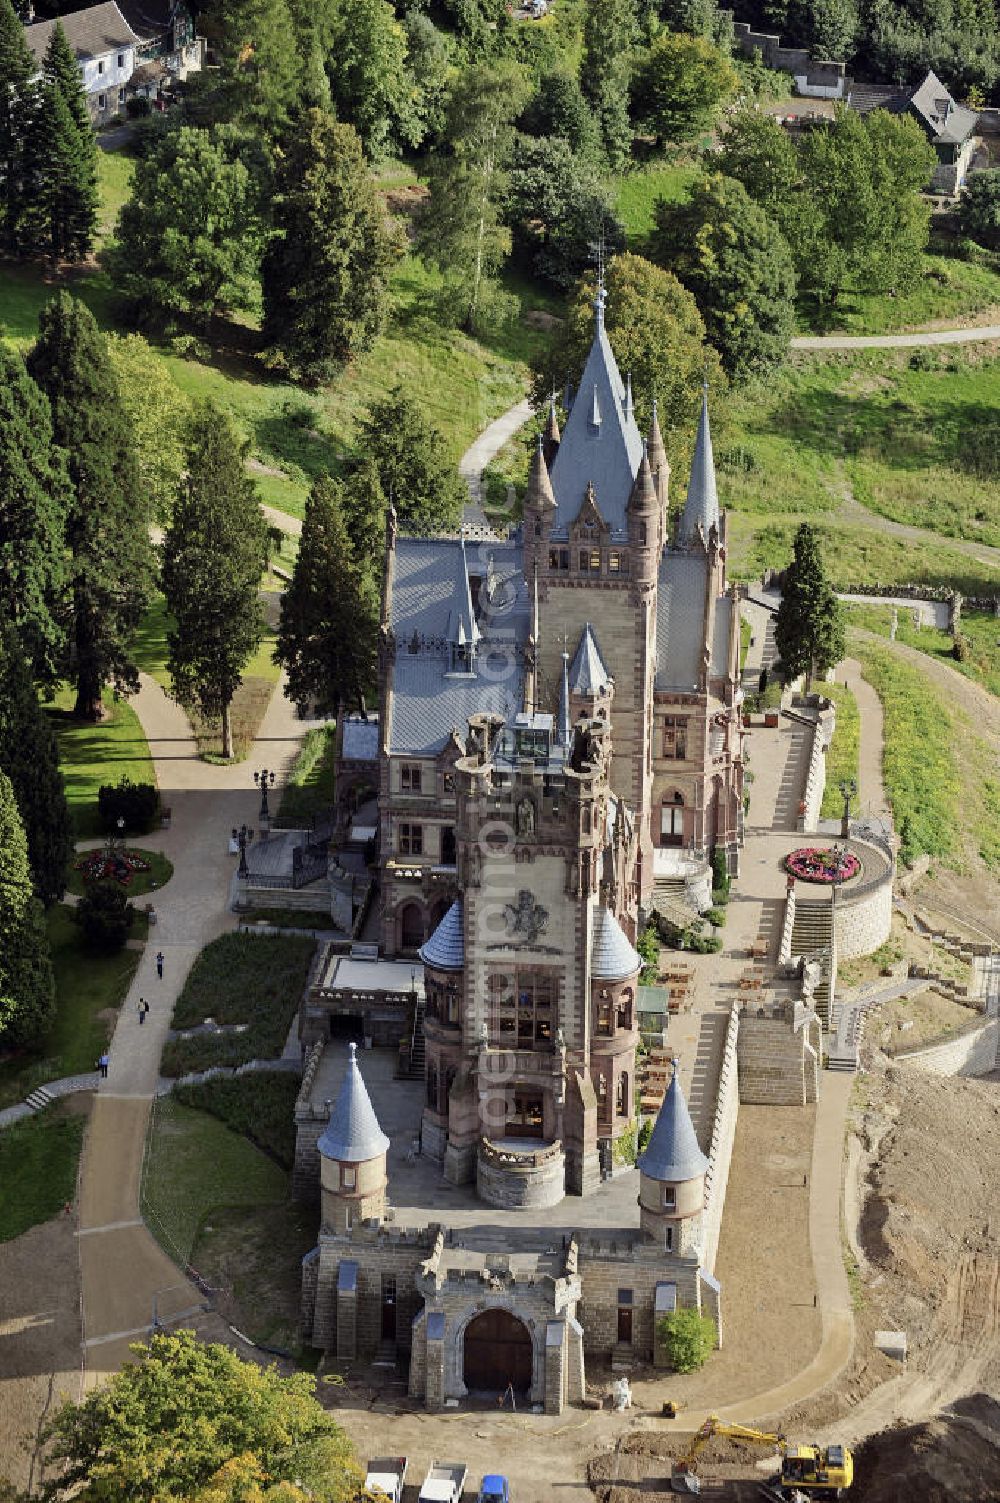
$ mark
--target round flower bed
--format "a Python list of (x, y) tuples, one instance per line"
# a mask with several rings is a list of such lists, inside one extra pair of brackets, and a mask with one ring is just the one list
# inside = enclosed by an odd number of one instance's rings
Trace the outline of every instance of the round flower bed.
[(813, 883), (828, 883), (848, 881), (859, 873), (861, 866), (859, 858), (848, 849), (820, 848), (799, 848), (785, 857), (786, 870), (800, 880)]
[(124, 885), (130, 883), (134, 874), (151, 870), (148, 862), (135, 852), (124, 851), (111, 854), (105, 849), (91, 851), (75, 863), (75, 868), (83, 873), (84, 882), (93, 882), (113, 879)]

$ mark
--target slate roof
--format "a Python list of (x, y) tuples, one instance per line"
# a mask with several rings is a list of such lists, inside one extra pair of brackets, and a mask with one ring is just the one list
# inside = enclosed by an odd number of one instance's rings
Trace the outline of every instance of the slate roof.
[(695, 690), (699, 687), (704, 648), (703, 621), (708, 568), (707, 556), (701, 551), (667, 550), (660, 561), (657, 606), (657, 658), (655, 686), (659, 689)]
[(342, 757), (346, 760), (377, 762), (379, 754), (379, 723), (377, 714), (367, 716), (367, 720), (357, 715), (351, 715), (345, 718), (343, 726), (342, 749)]
[(356, 1044), (349, 1044), (349, 1059), (347, 1071), (338, 1096), (330, 1113), (329, 1121), (318, 1141), (318, 1151), (324, 1157), (344, 1162), (362, 1162), (376, 1158), (388, 1151), (390, 1142), (380, 1127), (357, 1063)]
[(919, 116), (935, 144), (961, 144), (971, 135), (978, 121), (978, 112), (957, 105), (948, 90), (931, 70), (916, 89), (898, 96), (888, 106), (893, 113), (900, 113), (909, 109)]
[(635, 973), (642, 965), (641, 958), (629, 942), (617, 920), (607, 908), (601, 905), (594, 909), (591, 936), (591, 973), (594, 980), (621, 980)]
[(569, 671), (569, 687), (572, 693), (596, 697), (607, 690), (611, 683), (611, 676), (605, 663), (592, 625), (587, 621), (583, 631)]
[[(390, 752), (434, 755), (444, 748), (454, 728), (464, 737), (469, 716), (482, 711), (509, 716), (522, 707), (524, 687), (523, 650), (529, 631), (529, 592), (523, 576), (521, 544), (501, 540), (467, 546), (458, 538), (401, 538), (397, 540), (391, 622), (396, 638)], [(461, 637), (477, 646), (477, 664), (474, 673), (452, 673), (449, 644), (461, 645)], [(477, 613), (472, 619), (470, 577), (481, 578)]]
[(461, 900), (455, 900), (430, 937), (417, 953), (425, 965), (439, 970), (458, 971), (463, 968), (465, 959), (464, 944), (463, 906)]
[(706, 1172), (709, 1162), (699, 1146), (676, 1068), (656, 1120), (650, 1139), (644, 1152), (637, 1160), (637, 1166), (642, 1174), (657, 1181), (670, 1182), (682, 1182), (694, 1179)]
[(719, 509), (708, 410), (707, 384), (703, 392), (703, 398), (686, 501), (680, 527), (681, 538), (693, 538), (699, 525), (707, 538), (710, 528), (719, 526)]
[[(78, 60), (100, 57), (121, 47), (137, 44), (142, 40), (131, 27), (113, 0), (64, 15), (58, 18)], [(25, 28), (26, 41), (37, 62), (41, 64), (56, 24), (54, 20), (36, 22)]]
[(626, 507), (643, 451), (642, 439), (604, 327), (604, 292), (600, 290), (595, 304), (596, 320), (595, 335), (551, 469), (551, 481), (557, 504), (552, 536), (563, 537), (579, 513), (589, 483), (593, 484), (598, 508), (617, 539), (627, 535)]

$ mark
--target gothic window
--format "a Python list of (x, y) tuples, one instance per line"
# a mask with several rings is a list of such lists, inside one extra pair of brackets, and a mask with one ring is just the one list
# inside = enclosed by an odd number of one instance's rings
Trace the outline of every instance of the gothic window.
[(403, 764), (401, 771), (401, 789), (405, 792), (420, 793), (422, 782), (422, 770), (419, 764)]
[(443, 775), (443, 793), (447, 795), (453, 795), (455, 791), (455, 779), (453, 771), (446, 771)]
[(398, 850), (400, 855), (419, 856), (423, 855), (423, 829), (421, 825), (405, 822), (401, 822), (399, 826), (399, 839)]
[(613, 1009), (610, 994), (606, 988), (602, 988), (598, 998), (597, 1013), (597, 1034), (602, 1037), (609, 1037), (613, 1035)]
[(489, 1032), (491, 1041), (504, 1048), (532, 1048), (538, 1044), (551, 1044), (555, 1032), (556, 980), (551, 972), (526, 970), (493, 973), (488, 980), (489, 1016)]
[(408, 903), (403, 907), (401, 915), (401, 944), (403, 949), (410, 950), (418, 948), (423, 942), (425, 937), (424, 917), (420, 906), (415, 903)]
[(663, 729), (663, 758), (671, 760), (685, 760), (687, 755), (687, 716), (668, 716), (664, 718)]
[(612, 551), (609, 556), (608, 565), (609, 573), (614, 574), (623, 574), (628, 572), (628, 561), (627, 556), (617, 551)]
[(665, 1227), (664, 1245), (665, 1251), (670, 1252), (674, 1251), (674, 1228), (670, 1226)]
[(447, 826), (442, 829), (441, 836), (441, 864), (449, 867), (456, 864), (456, 839), (454, 826)]
[(676, 1189), (672, 1186), (664, 1185), (662, 1188), (662, 1201), (664, 1210), (676, 1210)]
[(627, 1072), (622, 1072), (618, 1079), (616, 1091), (616, 1114), (621, 1117), (627, 1117), (629, 1113), (629, 1080)]
[(591, 834), (592, 824), (592, 816), (590, 806), (585, 806), (582, 812), (582, 833), (587, 834)]
[(661, 807), (660, 826), (660, 845), (679, 845), (683, 843), (684, 835), (684, 816), (683, 797), (678, 791), (664, 797)]
[(356, 1167), (347, 1165), (341, 1165), (340, 1181), (342, 1189), (349, 1190), (354, 1190), (356, 1187)]
[(581, 549), (580, 556), (580, 568), (582, 572), (588, 572), (599, 573), (601, 565), (601, 556), (599, 548)]
[(450, 978), (445, 989), (444, 1007), (442, 1015), (449, 1025), (457, 1025), (459, 1021), (459, 994), (458, 983), (455, 978)]
[(534, 527), (534, 535), (540, 538), (542, 529), (540, 521), (536, 520)]
[(550, 569), (558, 571), (567, 571), (569, 568), (569, 548), (551, 548), (549, 555), (549, 565)]
[(616, 1024), (619, 1029), (629, 1030), (632, 1025), (632, 1013), (633, 993), (631, 988), (625, 988), (618, 999)]
[(639, 535), (638, 540), (640, 545), (643, 546), (647, 544), (647, 525), (644, 521), (639, 524)]

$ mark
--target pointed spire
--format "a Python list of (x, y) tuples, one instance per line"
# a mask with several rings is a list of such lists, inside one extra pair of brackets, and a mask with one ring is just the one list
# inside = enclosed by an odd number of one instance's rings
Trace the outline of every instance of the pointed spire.
[(600, 428), (602, 421), (602, 416), (599, 403), (597, 384), (595, 383), (593, 387), (592, 404), (590, 422), (593, 427)]
[(666, 478), (669, 474), (669, 464), (663, 439), (658, 419), (658, 402), (654, 396), (652, 407), (652, 417), (647, 442), (650, 465), (655, 477)]
[(318, 1152), (325, 1158), (348, 1162), (363, 1162), (385, 1155), (391, 1143), (381, 1129), (358, 1066), (356, 1055), (357, 1046), (352, 1042), (349, 1046), (348, 1068), (337, 1098), (331, 1110), (328, 1124), (317, 1143)]
[(650, 463), (648, 451), (644, 442), (642, 456), (628, 503), (628, 512), (655, 512), (658, 504), (657, 492)]
[(525, 506), (529, 508), (534, 507), (540, 510), (556, 510), (556, 502), (544, 453), (543, 437), (539, 433), (535, 452), (533, 456), (525, 498)]
[(550, 397), (549, 410), (543, 436), (543, 442), (542, 446), (546, 464), (551, 466), (559, 447), (560, 441), (560, 432), (556, 410), (556, 398), (554, 390)]
[(570, 705), (569, 690), (569, 652), (564, 648), (562, 655), (563, 666), (558, 731), (559, 739), (564, 747), (568, 747), (571, 740)]
[(645, 1151), (636, 1162), (641, 1174), (660, 1182), (682, 1182), (695, 1179), (705, 1174), (710, 1162), (700, 1148), (680, 1081), (675, 1060), (674, 1071)]
[(448, 640), (452, 645), (464, 647), (472, 646), (479, 640), (480, 632), (474, 614), (466, 553), (464, 531), (460, 539), (460, 557), (454, 583), (454, 592), (449, 616), (447, 634)]
[(706, 540), (713, 526), (717, 529), (719, 525), (719, 511), (708, 408), (708, 380), (703, 383), (703, 399), (687, 496), (680, 530), (682, 538), (691, 539), (696, 536), (699, 526)]
[(606, 666), (591, 623), (586, 622), (570, 671), (570, 686), (574, 694), (595, 698), (608, 690), (611, 685), (611, 677)]

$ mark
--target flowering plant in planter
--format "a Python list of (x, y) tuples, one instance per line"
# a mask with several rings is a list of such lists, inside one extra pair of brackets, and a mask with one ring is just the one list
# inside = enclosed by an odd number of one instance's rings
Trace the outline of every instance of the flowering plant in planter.
[(149, 871), (149, 864), (135, 852), (119, 851), (110, 852), (105, 848), (87, 853), (75, 863), (75, 869), (83, 872), (84, 882), (94, 882), (112, 879), (127, 886), (135, 873)]
[(787, 871), (800, 880), (815, 883), (826, 883), (843, 882), (857, 875), (861, 868), (861, 862), (851, 850), (835, 848), (799, 848), (786, 856), (784, 864)]

